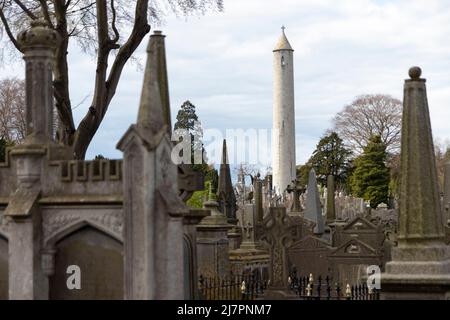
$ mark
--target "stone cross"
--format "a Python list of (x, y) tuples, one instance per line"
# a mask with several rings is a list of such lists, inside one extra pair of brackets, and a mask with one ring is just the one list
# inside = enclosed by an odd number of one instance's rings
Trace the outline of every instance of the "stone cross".
[(264, 220), (264, 231), (261, 240), (265, 241), (268, 245), (271, 259), (269, 274), (270, 273), (271, 288), (285, 289), (287, 285), (287, 280), (289, 276), (287, 256), (287, 249), (292, 242), (291, 230), (291, 226), (286, 212), (286, 208), (282, 207), (271, 207), (268, 215)]
[(247, 221), (247, 225), (242, 228), (245, 230), (246, 238), (250, 240), (252, 237), (251, 233), (253, 229), (253, 226), (248, 222)]
[(286, 190), (289, 193), (293, 193), (293, 198), (294, 198), (292, 211), (295, 212), (300, 212), (302, 208), (301, 209), (300, 199), (300, 195), (304, 192), (304, 188), (300, 187), (299, 188), (299, 183), (297, 179), (295, 179), (295, 181), (294, 179), (290, 185), (289, 184)]

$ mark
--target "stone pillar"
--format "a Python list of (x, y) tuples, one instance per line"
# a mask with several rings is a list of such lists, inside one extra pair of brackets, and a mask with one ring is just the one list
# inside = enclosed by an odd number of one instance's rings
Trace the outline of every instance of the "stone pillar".
[(24, 54), (24, 58), (26, 65), (26, 111), (27, 133), (27, 141), (35, 143), (46, 143), (52, 139), (53, 133), (53, 93), (52, 70), (54, 59), (54, 52), (58, 43), (58, 35), (55, 31), (48, 28), (46, 22), (41, 20), (33, 20), (31, 23), (31, 28), (18, 34), (18, 42)]
[(274, 71), (273, 90), (273, 127), (272, 150), (273, 186), (278, 194), (282, 194), (290, 183), (296, 178), (296, 159), (295, 136), (295, 115), (294, 92), (294, 74), (293, 57), (294, 51), (286, 37), (283, 29), (282, 35), (273, 51), (273, 67)]
[(260, 179), (256, 178), (254, 184), (254, 189), (255, 209), (255, 220), (257, 224), (262, 223), (264, 215), (263, 206), (263, 194), (262, 189), (263, 183)]
[(232, 225), (228, 224), (226, 216), (218, 210), (219, 206), (211, 191), (210, 192), (209, 200), (204, 203), (204, 208), (210, 211), (211, 215), (204, 218), (197, 227), (198, 276), (202, 275), (204, 277), (216, 277), (223, 278), (230, 275), (229, 252), (229, 241), (227, 235), (228, 231), (232, 228)]
[(161, 94), (164, 87), (158, 74), (162, 70), (161, 61), (166, 61), (161, 56), (164, 52), (164, 37), (160, 32), (156, 32), (149, 38), (148, 53), (137, 123), (131, 125), (116, 147), (124, 152), (123, 170), (124, 174), (124, 265), (125, 299), (184, 299), (184, 292), (183, 216), (189, 211), (178, 195), (177, 176), (177, 167), (171, 160), (172, 143), (168, 131), (168, 119), (165, 114)]
[(58, 43), (58, 37), (55, 31), (47, 27), (45, 22), (39, 20), (31, 21), (31, 27), (17, 35), (18, 43), (24, 54), (26, 73), (26, 114), (27, 136), (24, 142), (11, 150), (11, 157), (15, 163), (17, 178), (17, 189), (10, 197), (8, 205), (5, 211), (5, 216), (9, 218), (9, 299), (48, 299), (48, 279), (43, 268), (44, 261), (41, 261), (42, 239), (41, 213), (38, 202), (41, 194), (43, 169), (46, 163), (46, 157), (48, 150), (52, 143), (53, 98), (52, 77), (52, 69), (55, 49)]
[(450, 247), (444, 243), (444, 220), (440, 205), (439, 192), (432, 135), (426, 90), (425, 79), (421, 79), (421, 69), (417, 67), (412, 67), (409, 72), (411, 79), (405, 81), (401, 155), (401, 176), (399, 206), (399, 217), (398, 246), (392, 249), (392, 261), (386, 264), (386, 273), (382, 274), (381, 285), (382, 299), (450, 299)]
[(184, 273), (185, 293), (184, 299), (191, 300), (198, 299), (198, 276), (197, 255), (197, 235), (196, 226), (204, 217), (208, 215), (208, 210), (189, 210), (189, 212), (185, 215), (183, 219), (185, 243), (187, 251), (184, 252), (185, 256), (185, 261), (189, 265), (184, 267), (185, 275)]
[(327, 201), (326, 205), (327, 223), (330, 223), (335, 222), (336, 218), (335, 201), (335, 185), (334, 176), (330, 174), (327, 178), (327, 198), (326, 196)]

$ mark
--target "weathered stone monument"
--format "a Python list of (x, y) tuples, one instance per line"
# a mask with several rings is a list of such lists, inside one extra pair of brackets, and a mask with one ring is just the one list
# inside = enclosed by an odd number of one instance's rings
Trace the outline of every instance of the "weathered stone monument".
[(245, 212), (243, 216), (242, 226), (242, 241), (238, 249), (230, 251), (230, 261), (232, 264), (232, 270), (234, 274), (240, 274), (247, 273), (250, 271), (258, 270), (259, 274), (265, 274), (268, 268), (270, 259), (269, 252), (265, 250), (263, 250), (260, 242), (257, 238), (257, 230), (258, 224), (256, 212), (256, 204), (246, 204), (244, 208)]
[[(26, 96), (27, 136), (23, 144), (6, 150), (5, 159), (0, 165), (0, 299), (143, 299), (179, 299), (195, 296), (196, 284), (189, 280), (195, 279), (196, 255), (191, 243), (196, 241), (195, 225), (204, 216), (204, 212), (189, 211), (183, 202), (196, 189), (198, 180), (189, 171), (176, 166), (171, 159), (172, 143), (170, 139), (170, 113), (164, 43), (164, 36), (157, 30), (151, 37), (137, 123), (130, 127), (118, 144), (118, 148), (124, 151), (124, 161), (100, 159), (92, 161), (71, 160), (71, 149), (53, 141), (53, 101), (52, 78), (53, 53), (58, 39), (56, 34), (45, 22), (38, 20), (31, 23), (31, 28), (19, 34), (18, 39), (26, 64)], [(67, 284), (72, 271), (79, 279), (79, 288), (71, 290)]]
[(236, 249), (239, 247), (241, 239), (241, 234), (240, 230), (237, 226), (238, 220), (236, 215), (237, 209), (237, 202), (232, 182), (229, 162), (227, 148), (226, 140), (223, 141), (222, 159), (220, 167), (218, 186), (217, 195), (219, 207), (219, 211), (223, 213), (227, 218), (228, 223), (233, 226), (228, 232), (228, 237), (229, 241), (230, 249)]
[(445, 243), (444, 224), (444, 218), (440, 207), (439, 192), (436, 167), (425, 80), (421, 78), (421, 69), (415, 66), (409, 70), (410, 79), (405, 81), (404, 90), (404, 102), (401, 153), (401, 180), (400, 185), (398, 246), (392, 249), (392, 261), (386, 264), (386, 273), (382, 274), (381, 285), (382, 299), (450, 299), (450, 247)]
[(13, 185), (8, 186), (12, 192), (4, 213), (7, 225), (7, 235), (9, 251), (9, 299), (46, 299), (49, 294), (48, 276), (40, 259), (41, 252), (45, 251), (42, 245), (44, 241), (41, 226), (43, 214), (39, 201), (46, 192), (45, 180), (46, 176), (43, 170), (52, 156), (58, 156), (59, 147), (54, 143), (52, 137), (53, 132), (52, 119), (53, 105), (52, 86), (52, 68), (54, 53), (58, 40), (57, 33), (46, 27), (42, 21), (33, 21), (30, 29), (19, 34), (18, 41), (24, 53), (27, 76), (26, 81), (27, 93), (27, 104), (26, 108), (27, 122), (27, 136), (23, 144), (11, 150), (10, 154), (6, 156), (7, 160), (11, 156), (12, 166), (9, 179)]
[(263, 220), (264, 215), (263, 200), (263, 182), (260, 178), (259, 173), (254, 179), (254, 186), (253, 190), (255, 207), (255, 220), (256, 224), (261, 224)]
[(184, 237), (183, 241), (184, 253), (184, 263), (183, 267), (184, 273), (184, 291), (185, 289), (184, 299), (190, 300), (197, 299), (199, 294), (198, 287), (198, 281), (197, 248), (197, 226), (203, 218), (205, 218), (210, 212), (206, 210), (198, 209), (190, 209), (188, 213), (184, 215), (183, 219), (184, 229)]
[(307, 190), (306, 202), (304, 214), (304, 218), (308, 219), (316, 224), (315, 225), (314, 230), (314, 234), (320, 235), (324, 233), (324, 226), (319, 190), (318, 192), (316, 173), (312, 168), (309, 174), (309, 178)]
[(222, 159), (220, 167), (219, 175), (218, 188), (217, 193), (220, 210), (227, 218), (229, 223), (235, 225), (237, 224), (236, 213), (237, 208), (236, 201), (236, 197), (234, 191), (233, 185), (231, 179), (231, 175), (229, 161), (228, 157), (226, 140), (224, 140), (223, 143)]
[(218, 210), (219, 206), (210, 186), (209, 198), (208, 201), (204, 203), (204, 209), (209, 210), (210, 211), (210, 215), (204, 218), (197, 226), (197, 243), (198, 265), (198, 275), (205, 277), (214, 277), (223, 278), (228, 277), (230, 273), (228, 232), (233, 226), (228, 223), (227, 218), (223, 213)]
[(287, 248), (293, 243), (294, 239), (292, 236), (291, 229), (292, 225), (284, 207), (271, 207), (269, 213), (264, 220), (264, 225), (265, 231), (262, 239), (267, 245), (270, 255), (270, 267), (269, 271), (270, 283), (271, 288), (277, 290), (285, 290), (287, 287), (287, 282), (289, 274)]
[(278, 42), (273, 51), (274, 85), (273, 88), (274, 93), (273, 116), (272, 158), (273, 178), (273, 188), (280, 194), (284, 192), (287, 187), (296, 177), (295, 124), (295, 110), (294, 101), (293, 50), (284, 32), (284, 26), (282, 34)]
[(148, 56), (137, 123), (129, 128), (118, 144), (118, 148), (124, 152), (124, 220), (125, 299), (165, 299), (176, 298), (180, 299), (184, 298), (183, 279), (183, 246), (183, 215), (189, 211), (177, 194), (177, 166), (172, 162), (171, 155), (172, 145), (161, 97), (161, 92), (158, 73), (161, 69), (158, 66), (165, 57), (161, 56), (164, 52), (164, 36), (156, 31), (150, 38), (148, 49)]
[(287, 187), (286, 191), (292, 195), (293, 200), (293, 204), (290, 211), (294, 214), (299, 214), (302, 210), (300, 202), (300, 197), (301, 193), (303, 190), (303, 188), (299, 186), (298, 181), (297, 179), (296, 179), (292, 181), (292, 183)]

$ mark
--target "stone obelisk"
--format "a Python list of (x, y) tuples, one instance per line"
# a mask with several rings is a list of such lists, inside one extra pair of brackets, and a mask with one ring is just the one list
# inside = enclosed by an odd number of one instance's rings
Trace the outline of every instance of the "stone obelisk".
[(381, 298), (386, 299), (448, 299), (450, 295), (450, 247), (445, 244), (443, 211), (441, 212), (434, 150), (426, 89), (426, 80), (421, 78), (421, 68), (414, 67), (409, 70), (410, 79), (405, 80), (401, 152), (401, 176), (399, 206), (399, 219), (398, 246), (392, 249), (392, 261), (386, 264), (386, 273), (382, 274), (381, 281)]
[(278, 193), (283, 193), (287, 187), (296, 177), (296, 169), (295, 160), (296, 156), (295, 143), (295, 116), (294, 93), (294, 83), (293, 50), (285, 34), (283, 26), (281, 36), (273, 52), (273, 67), (274, 71), (273, 92), (273, 125), (272, 148), (273, 186)]

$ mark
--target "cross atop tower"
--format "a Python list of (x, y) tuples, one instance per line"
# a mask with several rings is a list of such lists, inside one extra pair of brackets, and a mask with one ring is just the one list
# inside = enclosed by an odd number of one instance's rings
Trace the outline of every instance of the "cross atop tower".
[(286, 28), (283, 24), (281, 28), (283, 33), (284, 33), (284, 31)]

